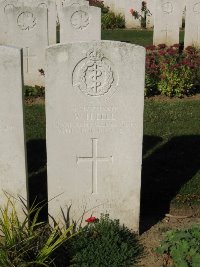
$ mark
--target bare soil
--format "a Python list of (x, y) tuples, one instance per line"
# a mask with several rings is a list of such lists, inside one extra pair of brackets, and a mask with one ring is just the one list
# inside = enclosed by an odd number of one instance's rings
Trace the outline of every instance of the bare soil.
[[(163, 263), (164, 259), (162, 255), (160, 255), (155, 252), (155, 248), (159, 246), (161, 241), (165, 233), (170, 230), (177, 229), (185, 229), (190, 227), (195, 224), (200, 224), (200, 215), (198, 210), (189, 208), (185, 208), (177, 209), (170, 210), (170, 214), (166, 214), (165, 218), (155, 224), (143, 233), (141, 234), (139, 239), (141, 243), (144, 247), (144, 254), (139, 263), (139, 267), (164, 267)], [(154, 218), (145, 218), (150, 222), (154, 220)], [(147, 223), (149, 222), (144, 222)]]

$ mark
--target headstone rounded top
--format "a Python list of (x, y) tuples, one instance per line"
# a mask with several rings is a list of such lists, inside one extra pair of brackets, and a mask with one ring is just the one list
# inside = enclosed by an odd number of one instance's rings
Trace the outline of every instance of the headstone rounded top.
[(162, 5), (162, 9), (163, 13), (168, 14), (172, 13), (173, 11), (173, 6), (171, 2), (166, 2)]
[(194, 13), (199, 14), (200, 12), (200, 2), (195, 4), (194, 3), (193, 9)]

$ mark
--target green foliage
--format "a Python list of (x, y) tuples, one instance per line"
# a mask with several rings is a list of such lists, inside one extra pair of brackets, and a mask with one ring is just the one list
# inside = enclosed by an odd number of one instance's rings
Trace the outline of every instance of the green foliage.
[(109, 11), (109, 7), (105, 6), (103, 1), (97, 0), (89, 0), (89, 4), (92, 6), (95, 6), (101, 8), (101, 12), (102, 16), (101, 21), (102, 19), (102, 29), (110, 29), (121, 28), (125, 28), (125, 17), (120, 14), (116, 14), (113, 12)]
[(102, 29), (110, 29), (121, 28), (125, 28), (125, 20), (124, 16), (123, 16), (120, 14), (116, 14), (113, 12), (107, 12), (109, 13), (102, 14)]
[(200, 83), (200, 51), (193, 47), (189, 47), (182, 51), (181, 47), (177, 44), (169, 47), (163, 44), (156, 46), (147, 46), (146, 69), (146, 96), (153, 95), (158, 93), (172, 97), (174, 96), (181, 97), (184, 95), (189, 95), (199, 91)]
[[(51, 256), (69, 239), (72, 226), (62, 232), (60, 228), (57, 226), (52, 229), (49, 225), (44, 223), (38, 222), (38, 218), (41, 208), (35, 207), (28, 210), (27, 208), (24, 212), (23, 219), (20, 220), (16, 210), (16, 204), (10, 196), (6, 195), (8, 200), (6, 207), (0, 209), (0, 266), (5, 267), (25, 267), (29, 266), (33, 267), (46, 266), (55, 266), (54, 263), (55, 258)], [(33, 219), (30, 222), (30, 217)]]
[(24, 86), (24, 93), (25, 97), (44, 97), (45, 93), (45, 88), (41, 86), (34, 86), (36, 87), (28, 86)]
[(171, 231), (167, 232), (165, 237), (160, 246), (156, 250), (157, 252), (161, 254), (165, 254), (165, 266), (178, 267), (196, 267), (200, 266), (200, 242), (199, 244), (200, 236), (200, 225), (196, 225), (189, 229), (183, 230), (179, 230)]
[(88, 267), (93, 266), (98, 267), (107, 266), (111, 267), (124, 266), (132, 266), (137, 260), (141, 252), (141, 246), (137, 243), (136, 235), (132, 233), (129, 229), (124, 226), (120, 226), (119, 220), (111, 220), (108, 215), (101, 215), (101, 219), (94, 222), (87, 223), (89, 224), (82, 228), (81, 228), (78, 235), (71, 239), (70, 240), (68, 249), (70, 252), (72, 259), (72, 266), (81, 266)]

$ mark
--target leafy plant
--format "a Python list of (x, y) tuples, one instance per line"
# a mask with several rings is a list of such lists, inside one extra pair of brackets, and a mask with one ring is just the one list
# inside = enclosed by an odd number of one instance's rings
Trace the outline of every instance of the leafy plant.
[(24, 93), (25, 97), (44, 97), (45, 93), (45, 88), (41, 86), (34, 86), (36, 87), (29, 86), (25, 86), (25, 90), (24, 90), (25, 92)]
[[(0, 207), (0, 266), (7, 267), (25, 267), (29, 266), (33, 267), (46, 266), (55, 266), (54, 261), (55, 263), (54, 253), (71, 237), (70, 232), (73, 226), (70, 227), (64, 231), (63, 231), (57, 226), (51, 229), (50, 225), (40, 222), (38, 222), (38, 218), (41, 208), (35, 207), (29, 209), (24, 209), (24, 216), (22, 222), (19, 218), (16, 208), (15, 204), (14, 199), (6, 194), (7, 200), (7, 204), (4, 208)], [(30, 222), (30, 217), (33, 219)]]
[(188, 95), (193, 93), (199, 89), (200, 83), (200, 51), (193, 47), (189, 47), (184, 50), (177, 44), (169, 47), (163, 44), (156, 46), (147, 46), (146, 69), (146, 96), (153, 95), (159, 93), (172, 97), (173, 96), (181, 97), (184, 95)]
[(123, 16), (120, 14), (116, 14), (113, 12), (109, 12), (107, 13), (102, 15), (102, 29), (107, 29), (124, 28), (125, 26), (125, 20), (124, 16)]
[(168, 231), (165, 236), (165, 237), (160, 246), (156, 250), (159, 254), (164, 254), (164, 266), (179, 267), (196, 267), (200, 266), (200, 225), (196, 225), (189, 229), (183, 230)]
[(147, 5), (146, 1), (142, 1), (141, 8), (140, 12), (137, 11), (132, 8), (130, 10), (131, 15), (136, 19), (140, 20), (141, 26), (144, 28), (146, 28), (148, 21), (148, 17), (152, 16), (151, 12), (150, 11), (147, 7)]
[(86, 221), (88, 224), (84, 227), (79, 229), (79, 234), (73, 238), (69, 240), (67, 248), (72, 258), (72, 266), (82, 266), (86, 267), (93, 266), (98, 267), (107, 266), (111, 267), (118, 266), (131, 266), (136, 262), (142, 251), (141, 245), (139, 245), (135, 234), (131, 232), (127, 227), (119, 225), (119, 220), (113, 220), (109, 219), (109, 215), (101, 215), (99, 220), (94, 217), (89, 217)]
[(103, 1), (97, 0), (89, 0), (89, 2), (91, 6), (95, 6), (101, 8), (102, 17), (101, 15), (102, 23), (102, 29), (110, 29), (121, 28), (125, 28), (125, 17), (120, 14), (115, 14), (114, 12), (110, 11), (108, 6), (105, 6)]

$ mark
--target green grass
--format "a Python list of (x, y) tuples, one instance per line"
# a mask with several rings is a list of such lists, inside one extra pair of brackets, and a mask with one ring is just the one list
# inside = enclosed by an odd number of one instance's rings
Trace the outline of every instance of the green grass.
[[(142, 177), (142, 211), (156, 212), (167, 211), (172, 201), (176, 204), (178, 196), (180, 201), (184, 200), (187, 195), (187, 199), (192, 203), (199, 200), (200, 194), (200, 104), (200, 100), (176, 99), (159, 101), (150, 99), (145, 101), (144, 124), (143, 166)], [(35, 105), (31, 106), (26, 106), (25, 110), (26, 120), (26, 129), (28, 145), (28, 152), (29, 172), (32, 178), (35, 172), (37, 175), (41, 169), (43, 173), (46, 164), (45, 141), (45, 122), (44, 105)], [(32, 183), (37, 183), (38, 179), (42, 178), (34, 178)], [(43, 190), (45, 191), (44, 185)]]
[[(102, 39), (105, 40), (111, 40), (128, 42), (144, 46), (153, 44), (153, 31), (151, 30), (137, 30), (135, 29), (131, 30), (121, 29), (116, 29), (114, 30), (103, 30), (102, 33)], [(182, 30), (180, 33), (180, 42), (183, 42), (184, 36), (184, 34)]]

